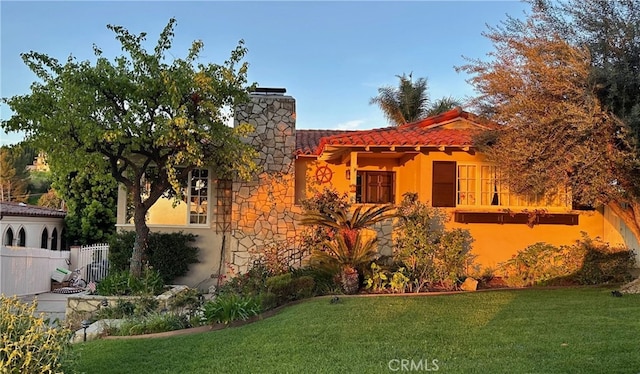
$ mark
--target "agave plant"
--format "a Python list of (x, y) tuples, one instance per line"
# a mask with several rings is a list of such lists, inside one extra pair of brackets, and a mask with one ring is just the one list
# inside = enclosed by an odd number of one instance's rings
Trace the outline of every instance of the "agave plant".
[(373, 260), (377, 254), (375, 248), (376, 237), (365, 238), (361, 231), (379, 222), (392, 217), (391, 211), (395, 208), (393, 205), (371, 206), (366, 208), (362, 206), (357, 207), (351, 215), (346, 208), (341, 208), (331, 211), (308, 211), (300, 222), (304, 225), (319, 226), (331, 229), (331, 240), (326, 240), (322, 249), (315, 250), (312, 254), (312, 261), (319, 265), (327, 267), (333, 267), (339, 269), (344, 291), (348, 293), (355, 293), (358, 288), (358, 275), (357, 268)]

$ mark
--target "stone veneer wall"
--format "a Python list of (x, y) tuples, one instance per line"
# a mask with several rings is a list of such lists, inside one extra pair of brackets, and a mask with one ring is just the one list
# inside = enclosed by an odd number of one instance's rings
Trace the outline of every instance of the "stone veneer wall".
[(235, 124), (249, 123), (255, 126), (255, 132), (246, 140), (259, 151), (258, 164), (264, 169), (254, 180), (247, 182), (234, 182), (231, 224), (231, 238), (228, 249), (227, 260), (233, 271), (242, 272), (247, 271), (253, 252), (269, 245), (292, 245), (296, 236), (296, 222), (299, 208), (295, 207), (295, 148), (296, 144), (295, 125), (295, 99), (290, 96), (275, 94), (265, 94), (253, 93), (249, 103), (236, 108)]

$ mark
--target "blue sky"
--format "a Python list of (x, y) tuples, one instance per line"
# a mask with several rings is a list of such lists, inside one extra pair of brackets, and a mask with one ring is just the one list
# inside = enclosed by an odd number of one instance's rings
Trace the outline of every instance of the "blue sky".
[[(93, 59), (92, 44), (98, 45), (109, 58), (120, 54), (119, 44), (106, 24), (123, 25), (133, 33), (147, 32), (148, 49), (152, 49), (160, 32), (172, 16), (178, 19), (172, 53), (182, 58), (193, 40), (199, 39), (204, 42), (203, 62), (222, 63), (241, 38), (248, 49), (249, 79), (264, 87), (283, 87), (297, 100), (297, 127), (304, 129), (368, 129), (388, 126), (378, 107), (368, 104), (380, 86), (397, 84), (396, 74), (413, 73), (413, 77), (427, 77), (432, 100), (448, 95), (462, 99), (473, 95), (472, 87), (466, 83), (467, 75), (455, 72), (454, 67), (466, 63), (463, 57), (484, 58), (493, 47), (481, 33), (506, 18), (506, 14), (521, 17), (529, 5), (515, 1), (422, 1), (400, 2), (361, 1), (353, 2), (288, 2), (146, 1), (64, 1), (0, 1), (1, 44), (0, 95), (4, 97), (27, 93), (35, 77), (24, 65), (19, 54), (33, 50), (64, 60), (71, 54), (80, 60)], [(0, 144), (14, 143), (21, 139), (21, 134), (1, 134)], [(4, 104), (1, 108), (1, 119), (9, 118), (11, 113)]]

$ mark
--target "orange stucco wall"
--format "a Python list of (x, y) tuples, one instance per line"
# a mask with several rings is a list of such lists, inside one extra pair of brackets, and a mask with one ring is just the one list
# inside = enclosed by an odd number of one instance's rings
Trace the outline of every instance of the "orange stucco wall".
[[(545, 242), (555, 245), (565, 245), (572, 244), (581, 237), (583, 231), (593, 238), (605, 236), (605, 220), (602, 210), (579, 212), (578, 225), (537, 225), (530, 227), (525, 224), (467, 224), (454, 222), (452, 217), (455, 210), (498, 211), (508, 208), (515, 212), (520, 212), (526, 207), (483, 206), (474, 208), (467, 207), (447, 208), (450, 218), (447, 227), (468, 229), (474, 239), (473, 252), (476, 256), (475, 264), (481, 268), (496, 268), (500, 262), (507, 260), (518, 251), (538, 242)], [(404, 193), (417, 191), (420, 201), (430, 202), (432, 190), (432, 161), (485, 162), (482, 155), (456, 150), (442, 152), (432, 148), (398, 158), (392, 158), (387, 154), (377, 158), (375, 154), (358, 155), (355, 170), (377, 170), (392, 171), (396, 173), (395, 202), (399, 203)], [(334, 188), (340, 192), (353, 191), (345, 174), (350, 167), (349, 163), (350, 157), (342, 157), (343, 163), (331, 163), (308, 158), (299, 158), (296, 162), (296, 197), (307, 196), (325, 186)], [(320, 184), (316, 182), (315, 173), (319, 166), (327, 166), (334, 172), (330, 183)], [(568, 208), (539, 206), (528, 209), (545, 209), (549, 212), (570, 212)]]

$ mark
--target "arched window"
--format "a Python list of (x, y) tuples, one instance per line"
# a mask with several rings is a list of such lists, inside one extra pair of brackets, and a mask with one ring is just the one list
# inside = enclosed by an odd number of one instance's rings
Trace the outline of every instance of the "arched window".
[(41, 248), (46, 249), (48, 248), (48, 229), (45, 227), (42, 232), (41, 239)]
[(3, 242), (5, 246), (13, 246), (14, 236), (12, 229), (10, 228), (9, 227), (5, 233), (4, 242)]
[(52, 232), (51, 241), (51, 250), (58, 250), (58, 235), (57, 228), (54, 228)]
[(27, 246), (26, 245), (26, 234), (24, 228), (20, 228), (18, 235), (18, 246), (23, 247)]
[(62, 229), (61, 238), (61, 244), (60, 249), (66, 251), (70, 250), (69, 249), (69, 245), (68, 242), (67, 233), (65, 228)]

